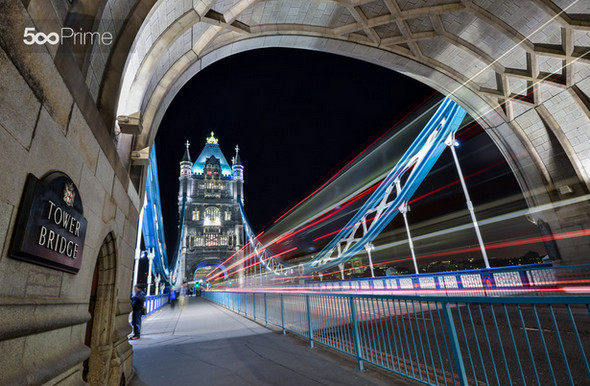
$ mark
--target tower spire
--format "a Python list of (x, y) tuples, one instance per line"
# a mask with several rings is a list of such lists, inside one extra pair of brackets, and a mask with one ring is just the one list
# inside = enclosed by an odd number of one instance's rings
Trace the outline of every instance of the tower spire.
[(180, 175), (181, 177), (186, 176), (190, 176), (191, 173), (192, 163), (190, 156), (189, 148), (190, 144), (188, 140), (187, 140), (185, 144), (186, 148), (182, 159), (180, 163)]
[(236, 155), (232, 158), (233, 164), (234, 165), (241, 165), (241, 161), (239, 155), (239, 147), (237, 144), (235, 148), (236, 152)]
[(185, 144), (186, 148), (184, 155), (182, 159), (182, 161), (186, 161), (191, 162), (190, 156), (189, 149), (190, 144), (188, 140), (187, 140)]

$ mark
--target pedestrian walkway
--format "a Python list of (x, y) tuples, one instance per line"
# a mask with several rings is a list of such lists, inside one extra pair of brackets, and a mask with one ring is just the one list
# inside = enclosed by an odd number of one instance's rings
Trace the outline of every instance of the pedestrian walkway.
[(285, 336), (201, 298), (191, 298), (189, 304), (183, 308), (167, 306), (142, 322), (141, 340), (130, 341), (134, 348), (134, 368), (136, 373), (131, 382), (131, 386), (156, 385), (205, 385), (209, 386), (276, 385), (417, 385), (413, 381), (376, 369), (360, 372), (356, 368), (356, 360), (322, 348), (310, 349), (305, 341), (289, 335)]

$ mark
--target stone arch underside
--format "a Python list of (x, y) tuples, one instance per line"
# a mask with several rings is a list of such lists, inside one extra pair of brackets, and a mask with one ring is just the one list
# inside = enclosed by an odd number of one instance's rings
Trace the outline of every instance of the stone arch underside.
[[(444, 94), (450, 94), (482, 124), (508, 160), (531, 207), (587, 194), (590, 187), (590, 4), (582, 0), (398, 0), (354, 1), (200, 0), (189, 1), (161, 0), (154, 3), (142, 24), (136, 20), (137, 30), (118, 84), (120, 93), (112, 101), (112, 110), (120, 114), (142, 112), (144, 131), (131, 142), (126, 135), (117, 133), (120, 153), (124, 159), (131, 151), (151, 145), (164, 112), (180, 87), (202, 68), (224, 57), (247, 50), (264, 47), (289, 47), (320, 50), (372, 62), (405, 74), (429, 85)], [(590, 226), (586, 202), (581, 202), (573, 212), (558, 208), (538, 215), (550, 223), (554, 231)], [(571, 254), (590, 249), (586, 240), (580, 249), (572, 249)], [(105, 7), (115, 9), (119, 1), (113, 0)], [(148, 1), (138, 0), (136, 10)], [(111, 88), (105, 81), (100, 90)], [(109, 83), (116, 80), (100, 78)]]

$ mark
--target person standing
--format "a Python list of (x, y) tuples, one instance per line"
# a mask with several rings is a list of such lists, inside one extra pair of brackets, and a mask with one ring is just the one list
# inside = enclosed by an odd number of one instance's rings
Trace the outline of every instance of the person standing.
[(143, 312), (143, 308), (146, 294), (145, 293), (140, 285), (136, 285), (134, 288), (134, 292), (131, 296), (132, 306), (132, 318), (133, 332), (133, 336), (128, 339), (135, 340), (140, 339), (141, 325)]
[(174, 286), (172, 287), (171, 288), (169, 297), (171, 308), (171, 309), (175, 309), (174, 308), (176, 302), (177, 296), (176, 291)]
[(188, 288), (187, 283), (184, 283), (181, 285), (180, 292), (179, 306), (183, 307), (186, 303), (187, 299), (186, 297), (188, 293)]

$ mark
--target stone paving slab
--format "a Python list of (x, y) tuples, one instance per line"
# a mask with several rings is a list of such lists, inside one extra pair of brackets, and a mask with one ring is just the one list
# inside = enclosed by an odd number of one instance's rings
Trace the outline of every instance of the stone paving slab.
[(130, 341), (134, 348), (134, 368), (136, 373), (129, 385), (135, 386), (156, 385), (257, 385), (417, 385), (413, 381), (376, 369), (359, 372), (354, 359), (323, 348), (310, 349), (305, 341), (289, 335), (285, 336), (201, 298), (191, 298), (189, 304), (182, 308), (177, 307), (173, 310), (168, 306), (143, 321), (141, 340)]

